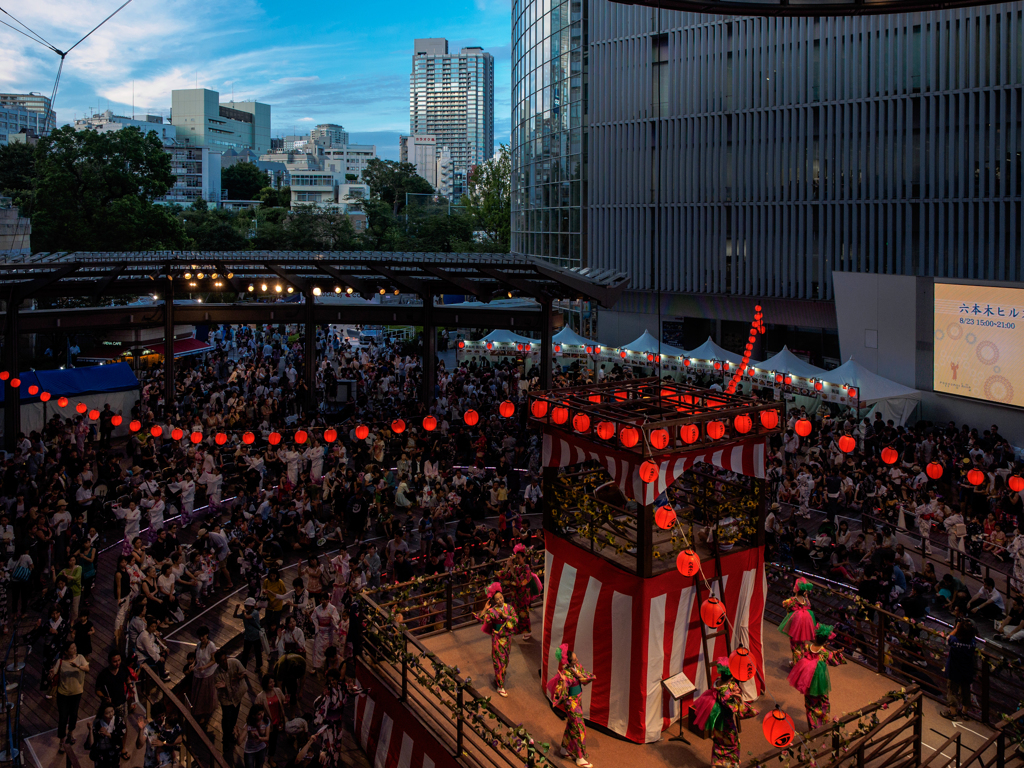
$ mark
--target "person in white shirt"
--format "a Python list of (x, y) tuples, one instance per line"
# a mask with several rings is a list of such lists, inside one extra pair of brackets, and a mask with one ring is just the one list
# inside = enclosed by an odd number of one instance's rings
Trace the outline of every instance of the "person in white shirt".
[(66, 532), (72, 520), (71, 516), (67, 510), (67, 503), (64, 499), (60, 499), (57, 503), (57, 512), (51, 517), (51, 525), (53, 525), (55, 530), (55, 535), (59, 536)]
[(208, 471), (204, 471), (202, 475), (198, 478), (198, 482), (205, 486), (208, 503), (212, 505), (216, 505), (220, 503), (223, 477), (217, 467), (214, 464)]
[(524, 503), (527, 513), (531, 513), (539, 511), (539, 506), (544, 494), (534, 478), (531, 480), (524, 490)]
[(157, 491), (157, 494), (151, 499), (144, 500), (141, 505), (148, 508), (150, 528), (153, 533), (159, 532), (163, 528), (164, 522), (164, 513), (166, 506), (161, 492)]
[(164, 682), (170, 679), (165, 667), (165, 661), (167, 657), (166, 645), (159, 638), (157, 631), (158, 623), (156, 618), (147, 617), (146, 630), (140, 633), (136, 642), (136, 650), (138, 651), (140, 660), (154, 669)]
[(179, 473), (175, 482), (169, 484), (168, 487), (171, 491), (179, 494), (181, 501), (181, 513), (183, 525), (188, 525), (194, 508), (195, 483), (188, 474), (184, 475)]
[(983, 580), (983, 585), (971, 600), (968, 605), (970, 612), (990, 621), (1002, 619), (1005, 612), (1005, 604), (1002, 596), (996, 588), (994, 579), (987, 577)]

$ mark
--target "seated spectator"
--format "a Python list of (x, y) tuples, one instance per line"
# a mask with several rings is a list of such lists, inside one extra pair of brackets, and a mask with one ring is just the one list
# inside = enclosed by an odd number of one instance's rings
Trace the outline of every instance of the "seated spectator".
[(1002, 596), (996, 587), (994, 579), (986, 577), (975, 596), (968, 603), (968, 611), (977, 618), (993, 621), (1003, 618), (1005, 611), (1005, 604)]

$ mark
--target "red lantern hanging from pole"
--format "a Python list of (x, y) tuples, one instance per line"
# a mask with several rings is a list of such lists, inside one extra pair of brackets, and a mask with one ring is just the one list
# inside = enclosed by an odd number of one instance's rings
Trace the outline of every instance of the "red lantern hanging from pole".
[(134, 433), (140, 431), (142, 425), (140, 421), (136, 420), (132, 420), (129, 425), (130, 431)]
[[(156, 438), (161, 437), (163, 432), (161, 425), (153, 425), (150, 430), (151, 435)], [(98, 411), (97, 416), (98, 418)]]
[(531, 405), (531, 413), (534, 418), (540, 419), (547, 415), (548, 407), (548, 403), (543, 400), (534, 400)]
[(268, 437), (268, 442), (272, 445), (278, 445), (281, 441), (282, 438), (280, 433), (275, 431), (270, 433)]
[(985, 473), (979, 469), (973, 468), (967, 472), (967, 480), (971, 485), (976, 487), (981, 485), (985, 481), (986, 477)]
[(396, 434), (400, 434), (405, 431), (406, 427), (404, 420), (400, 419), (396, 419), (391, 423), (392, 431)]
[(509, 400), (504, 400), (499, 407), (499, 414), (506, 419), (512, 417), (515, 412), (515, 406), (513, 402)]
[(364, 440), (368, 437), (369, 433), (369, 428), (365, 425), (358, 425), (355, 430), (355, 435), (358, 440)]
[(18, 378), (11, 378), (10, 381), (10, 386), (13, 388), (19, 388), (21, 384), (21, 380)]
[(294, 437), (296, 444), (305, 444), (308, 438), (308, 434), (305, 430), (300, 430), (295, 433)]
[(226, 434), (222, 432), (218, 432), (215, 437), (215, 442), (218, 446), (222, 446), (226, 444), (228, 438)]
[(42, 402), (48, 402), (51, 398), (51, 394), (46, 391), (40, 393), (39, 397)]
[(1018, 493), (1024, 490), (1024, 478), (1019, 475), (1011, 475), (1007, 480), (1007, 484), (1011, 491)]
[(114, 415), (111, 420), (111, 424), (115, 427), (120, 426), (123, 420), (122, 415)]
[(569, 411), (567, 407), (560, 405), (553, 407), (551, 417), (553, 422), (558, 425), (563, 425), (569, 420)]
[(716, 440), (720, 439), (724, 436), (726, 429), (723, 422), (715, 420), (710, 422), (706, 426), (707, 434), (711, 439)]
[(88, 405), (83, 402), (79, 402), (76, 406), (76, 411), (80, 414), (85, 414), (88, 409)]
[(777, 411), (773, 410), (763, 410), (760, 415), (761, 426), (767, 430), (773, 430), (779, 425), (779, 416)]
[(671, 505), (662, 505), (655, 512), (655, 522), (659, 528), (666, 530), (670, 528), (675, 524), (677, 517), (676, 513)]
[(479, 421), (479, 415), (474, 409), (469, 409), (464, 412), (463, 418), (465, 423), (469, 426), (475, 426)]
[(702, 604), (700, 610), (701, 618), (705, 625), (712, 629), (721, 627), (724, 623), (726, 618), (726, 611), (724, 606), (718, 598), (714, 597), (708, 597)]
[(254, 443), (255, 439), (254, 433), (250, 431), (245, 431), (247, 432), (243, 433), (242, 440), (243, 444), (250, 445)]
[(856, 440), (852, 435), (845, 434), (840, 437), (837, 444), (840, 450), (844, 453), (851, 453), (856, 447)]
[(89, 411), (88, 416), (90, 420), (95, 421), (99, 419), (100, 415), (100, 411), (97, 409), (93, 409)]
[(943, 473), (943, 465), (937, 461), (930, 461), (926, 467), (926, 473), (929, 478), (936, 481), (942, 477)]
[(756, 673), (756, 665), (750, 652), (745, 646), (739, 646), (729, 655), (729, 667), (732, 674), (733, 678), (739, 682), (744, 682), (753, 678)]
[(332, 428), (327, 428), (324, 433), (324, 438), (325, 442), (332, 443), (337, 439), (337, 431)]
[(694, 443), (699, 437), (700, 432), (698, 426), (694, 424), (687, 424), (680, 427), (680, 437), (685, 444), (690, 445)]
[(62, 396), (59, 397), (57, 402), (58, 406), (62, 408), (67, 407), (69, 401), (67, 397)]
[(639, 437), (638, 431), (633, 427), (627, 426), (620, 430), (619, 435), (620, 443), (627, 448), (632, 448), (637, 444)]
[(177, 441), (181, 440), (184, 434), (183, 430), (177, 427), (172, 429), (171, 436), (172, 440)]
[(572, 423), (575, 430), (580, 433), (586, 433), (590, 428), (591, 422), (589, 416), (584, 413), (577, 413), (573, 418)]
[(792, 741), (795, 734), (795, 725), (791, 716), (783, 712), (777, 705), (773, 710), (767, 713), (763, 719), (763, 732), (767, 741), (775, 747), (780, 748), (786, 748)]
[(660, 467), (654, 460), (647, 460), (642, 463), (639, 469), (639, 472), (641, 480), (646, 483), (652, 483), (657, 479), (660, 473)]
[(700, 557), (691, 549), (684, 549), (678, 555), (676, 561), (677, 570), (683, 575), (687, 577), (693, 577), (700, 569)]
[(733, 425), (735, 431), (741, 434), (746, 434), (750, 432), (753, 427), (753, 423), (751, 417), (746, 414), (742, 414), (734, 418)]
[(30, 396), (35, 396), (39, 391), (39, 387), (33, 384), (28, 387), (27, 391)]
[(615, 436), (615, 425), (610, 422), (604, 421), (597, 424), (596, 431), (599, 437), (604, 440), (609, 440)]
[(656, 450), (663, 450), (668, 447), (670, 440), (670, 436), (668, 430), (663, 428), (659, 428), (651, 431), (649, 436), (651, 444)]
[(197, 444), (201, 442), (203, 438), (202, 432), (198, 431), (193, 431), (190, 435), (190, 440), (193, 444)]
[(810, 435), (812, 430), (812, 424), (810, 420), (804, 417), (800, 417), (795, 423), (794, 430), (799, 437), (806, 437)]
[(880, 453), (880, 457), (883, 462), (888, 465), (894, 464), (898, 459), (899, 454), (893, 447), (884, 447)]
[(422, 423), (423, 427), (426, 431), (431, 432), (435, 430), (437, 426), (437, 421), (435, 417), (431, 415), (429, 415), (424, 418)]

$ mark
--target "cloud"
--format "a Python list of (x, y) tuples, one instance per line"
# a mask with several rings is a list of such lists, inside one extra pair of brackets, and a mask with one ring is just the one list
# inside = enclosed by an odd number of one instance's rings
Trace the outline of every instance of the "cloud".
[(314, 122), (314, 118), (312, 117), (301, 117), (303, 118), (298, 118), (298, 122)]
[(309, 83), (319, 81), (319, 76), (313, 75), (314, 76), (302, 77), (288, 77), (271, 80), (270, 83), (276, 85), (287, 85), (301, 83)]

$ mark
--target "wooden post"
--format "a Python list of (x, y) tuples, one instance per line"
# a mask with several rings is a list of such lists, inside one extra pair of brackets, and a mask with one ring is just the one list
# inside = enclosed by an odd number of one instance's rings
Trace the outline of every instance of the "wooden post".
[(988, 724), (990, 713), (990, 698), (991, 676), (990, 668), (985, 658), (981, 658), (981, 689), (980, 696), (981, 718), (983, 723)]
[(552, 346), (552, 303), (550, 299), (545, 299), (540, 302), (542, 315), (540, 362), (540, 389), (549, 390), (552, 386), (553, 353)]
[(402, 668), (402, 685), (400, 701), (403, 702), (407, 701), (408, 697), (408, 635), (403, 631), (403, 645)]
[[(11, 378), (20, 377), (19, 344), (19, 298), (13, 289), (8, 300), (4, 345), (4, 362)], [(0, 381), (0, 386), (5, 386), (4, 419), (4, 447), (10, 454), (16, 449), (21, 428), (20, 415), (20, 388), (11, 387)]]
[(164, 366), (165, 390), (164, 401), (165, 413), (169, 414), (173, 412), (176, 395), (175, 383), (174, 336), (174, 280), (169, 280), (164, 295)]
[(460, 759), (464, 750), (464, 736), (463, 731), (464, 711), (463, 688), (459, 686), (457, 692), (457, 697), (456, 701), (458, 710), (456, 721), (457, 731), (457, 748), (455, 758)]
[(453, 629), (453, 586), (452, 581), (453, 577), (451, 573), (446, 576), (445, 587), (446, 611), (445, 627), (450, 633)]
[(914, 744), (915, 764), (922, 765), (923, 721), (923, 693), (919, 692), (915, 707), (914, 734)]
[(643, 578), (650, 578), (653, 574), (653, 532), (655, 504), (648, 504), (638, 508), (637, 527), (637, 575)]
[(311, 289), (305, 292), (304, 345), (303, 374), (307, 388), (306, 402), (302, 404), (307, 410), (315, 410), (317, 405), (316, 386), (316, 349), (315, 298)]
[(880, 609), (877, 613), (877, 625), (876, 630), (878, 634), (877, 641), (877, 670), (880, 674), (884, 674), (885, 664), (886, 626), (886, 616)]
[(428, 292), (421, 296), (423, 308), (423, 353), (422, 368), (423, 378), (421, 386), (421, 399), (428, 407), (433, 404), (436, 381), (436, 328), (433, 317), (433, 295)]

